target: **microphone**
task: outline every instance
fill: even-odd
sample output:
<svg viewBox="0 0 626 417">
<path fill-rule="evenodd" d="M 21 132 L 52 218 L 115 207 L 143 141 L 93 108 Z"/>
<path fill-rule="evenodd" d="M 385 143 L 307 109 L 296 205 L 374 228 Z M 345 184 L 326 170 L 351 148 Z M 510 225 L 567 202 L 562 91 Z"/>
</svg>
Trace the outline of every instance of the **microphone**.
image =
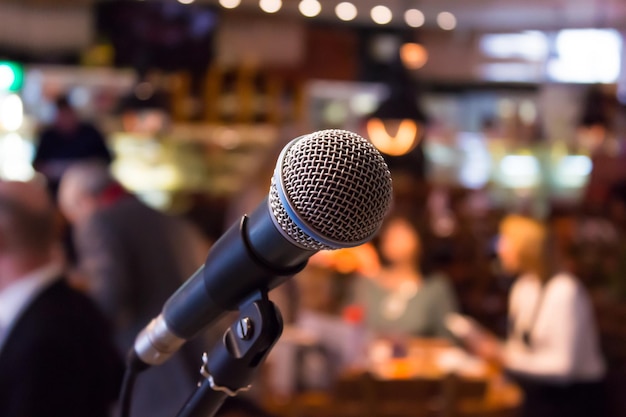
<svg viewBox="0 0 626 417">
<path fill-rule="evenodd" d="M 270 291 L 304 268 L 309 258 L 318 251 L 358 246 L 374 237 L 388 211 L 392 197 L 391 175 L 383 157 L 371 143 L 355 133 L 343 130 L 323 130 L 296 138 L 286 145 L 280 153 L 271 181 L 269 194 L 252 214 L 243 216 L 240 222 L 233 225 L 216 241 L 208 254 L 205 264 L 184 283 L 166 302 L 161 313 L 140 332 L 134 344 L 134 354 L 146 365 L 159 365 L 173 355 L 179 348 L 228 311 L 236 310 L 242 302 L 259 290 Z"/>
</svg>

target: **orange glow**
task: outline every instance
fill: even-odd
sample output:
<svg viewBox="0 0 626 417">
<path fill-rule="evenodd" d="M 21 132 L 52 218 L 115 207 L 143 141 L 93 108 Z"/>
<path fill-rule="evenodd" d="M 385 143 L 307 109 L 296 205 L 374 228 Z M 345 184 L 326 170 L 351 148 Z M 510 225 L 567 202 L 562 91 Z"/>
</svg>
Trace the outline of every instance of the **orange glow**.
<svg viewBox="0 0 626 417">
<path fill-rule="evenodd" d="M 342 274 L 358 273 L 364 276 L 369 277 L 378 275 L 380 268 L 380 264 L 378 256 L 371 242 L 369 242 L 359 246 L 330 251 L 323 251 L 319 252 L 311 258 L 310 264 L 332 269 Z"/>
<path fill-rule="evenodd" d="M 425 47 L 419 44 L 415 43 L 406 43 L 401 46 L 400 51 L 400 57 L 405 67 L 411 70 L 416 70 L 421 68 L 427 63 L 428 59 L 428 53 Z"/>
<path fill-rule="evenodd" d="M 420 127 L 415 120 L 404 119 L 399 121 L 387 122 L 387 124 L 397 124 L 397 131 L 393 137 L 388 131 L 388 128 L 382 120 L 377 118 L 373 118 L 368 120 L 366 128 L 370 139 L 376 148 L 387 155 L 396 156 L 404 155 L 413 149 L 419 141 Z"/>
</svg>

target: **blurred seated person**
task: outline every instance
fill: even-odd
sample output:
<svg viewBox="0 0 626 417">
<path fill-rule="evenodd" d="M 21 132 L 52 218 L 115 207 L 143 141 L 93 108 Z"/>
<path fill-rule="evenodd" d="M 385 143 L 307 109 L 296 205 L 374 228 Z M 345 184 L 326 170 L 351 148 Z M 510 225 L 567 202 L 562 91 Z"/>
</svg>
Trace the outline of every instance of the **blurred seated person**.
<svg viewBox="0 0 626 417">
<path fill-rule="evenodd" d="M 392 216 L 385 221 L 378 235 L 378 250 L 381 259 L 380 268 L 370 268 L 369 273 L 361 274 L 355 282 L 351 301 L 364 309 L 366 326 L 377 335 L 445 338 L 451 336 L 445 325 L 445 318 L 449 313 L 457 311 L 457 300 L 452 288 L 443 274 L 427 270 L 421 239 L 416 227 L 406 217 Z"/>
<path fill-rule="evenodd" d="M 525 397 L 521 417 L 565 416 L 603 416 L 602 383 L 605 371 L 605 364 L 600 352 L 596 326 L 589 295 L 577 278 L 558 269 L 556 248 L 549 248 L 548 230 L 544 224 L 527 217 L 511 215 L 502 220 L 497 251 L 503 270 L 518 275 L 509 296 L 509 334 L 504 344 L 485 332 L 478 332 L 465 340 L 471 350 L 487 359 L 501 364 L 520 385 Z"/>
<path fill-rule="evenodd" d="M 59 244 L 55 232 L 53 205 L 44 186 L 34 183 L 0 182 L 0 416 L 5 417 L 104 417 L 109 416 L 118 394 L 123 372 L 123 362 L 114 345 L 108 323 L 90 299 L 68 285 L 59 253 Z"/>
<path fill-rule="evenodd" d="M 66 169 L 73 163 L 82 160 L 99 160 L 109 164 L 112 160 L 112 155 L 107 147 L 105 139 L 99 130 L 92 123 L 81 121 L 78 115 L 66 97 L 62 96 L 56 100 L 56 115 L 53 124 L 45 129 L 40 133 L 33 162 L 34 168 L 45 176 L 48 182 L 48 187 L 55 200 L 61 178 Z"/>
<path fill-rule="evenodd" d="M 205 261 L 208 245 L 198 231 L 183 219 L 160 212 L 146 205 L 114 179 L 106 164 L 87 161 L 77 163 L 68 168 L 61 182 L 59 200 L 61 209 L 72 224 L 78 259 L 77 283 L 83 286 L 114 325 L 115 336 L 120 352 L 125 353 L 132 347 L 138 332 L 159 314 L 165 302 Z M 175 415 L 195 386 L 198 368 L 202 364 L 199 340 L 185 344 L 181 350 L 163 365 L 148 369 L 138 378 L 133 397 L 132 416 L 168 417 Z"/>
</svg>

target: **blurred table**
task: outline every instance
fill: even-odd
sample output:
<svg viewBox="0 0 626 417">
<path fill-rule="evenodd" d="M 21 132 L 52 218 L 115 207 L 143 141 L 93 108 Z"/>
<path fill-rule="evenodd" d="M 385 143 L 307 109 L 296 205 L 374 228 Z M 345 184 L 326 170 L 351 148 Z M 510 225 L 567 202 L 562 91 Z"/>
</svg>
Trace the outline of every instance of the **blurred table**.
<svg viewBox="0 0 626 417">
<path fill-rule="evenodd" d="M 382 380 L 432 380 L 441 383 L 442 392 L 449 397 L 458 397 L 458 405 L 462 415 L 479 415 L 492 414 L 502 410 L 516 410 L 522 402 L 522 392 L 518 386 L 506 378 L 500 368 L 473 356 L 446 340 L 412 338 L 405 342 L 406 355 L 402 357 L 386 357 L 382 356 L 377 362 L 376 354 L 371 351 L 377 349 L 376 344 L 391 343 L 384 340 L 374 342 L 370 348 L 370 362 L 365 369 L 353 369 L 346 373 L 345 377 L 350 378 L 364 372 L 370 372 L 375 379 Z M 464 386 L 474 386 L 470 395 L 460 392 L 445 392 L 456 389 L 448 384 L 456 384 L 462 390 Z M 476 395 L 478 388 L 480 395 Z"/>
<path fill-rule="evenodd" d="M 412 338 L 394 340 L 382 338 L 369 340 L 366 359 L 360 364 L 348 366 L 337 372 L 333 386 L 326 390 L 312 390 L 294 393 L 288 398 L 284 398 L 281 407 L 270 407 L 274 412 L 295 417 L 348 416 L 360 417 L 443 416 L 483 417 L 488 416 L 514 416 L 522 400 L 521 390 L 513 383 L 506 379 L 501 369 L 472 356 L 445 340 Z M 310 338 L 307 342 L 310 346 L 314 341 Z"/>
</svg>

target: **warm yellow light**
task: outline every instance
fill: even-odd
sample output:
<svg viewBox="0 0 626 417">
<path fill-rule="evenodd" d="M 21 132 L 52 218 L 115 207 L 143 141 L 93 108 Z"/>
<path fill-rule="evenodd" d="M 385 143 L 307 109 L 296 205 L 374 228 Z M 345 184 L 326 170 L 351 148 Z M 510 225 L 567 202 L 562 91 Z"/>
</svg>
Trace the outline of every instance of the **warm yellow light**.
<svg viewBox="0 0 626 417">
<path fill-rule="evenodd" d="M 406 154 L 414 148 L 419 141 L 419 134 L 421 129 L 418 125 L 416 121 L 407 119 L 388 121 L 385 124 L 381 119 L 373 118 L 368 120 L 366 127 L 370 140 L 377 149 L 383 153 L 392 156 L 398 156 Z M 392 137 L 388 129 L 393 125 L 397 126 L 396 133 Z"/>
<path fill-rule="evenodd" d="M 442 12 L 438 14 L 437 18 L 437 22 L 441 29 L 448 30 L 452 30 L 456 27 L 457 23 L 456 17 L 451 13 L 449 12 Z"/>
<path fill-rule="evenodd" d="M 416 70 L 423 67 L 426 63 L 428 59 L 428 53 L 425 47 L 419 44 L 415 43 L 406 43 L 400 47 L 400 56 L 401 60 L 405 67 L 412 70 Z"/>
<path fill-rule="evenodd" d="M 302 15 L 306 17 L 314 17 L 318 15 L 321 11 L 321 4 L 316 0 L 302 0 L 299 4 L 299 9 Z"/>
<path fill-rule="evenodd" d="M 282 5 L 282 1 L 280 0 L 260 0 L 259 5 L 262 10 L 267 13 L 275 13 L 279 11 L 281 9 Z"/>
<path fill-rule="evenodd" d="M 229 9 L 233 9 L 237 7 L 241 4 L 241 0 L 219 0 L 220 5 L 225 8 Z"/>
<path fill-rule="evenodd" d="M 355 5 L 349 2 L 341 2 L 336 6 L 335 11 L 336 14 L 339 19 L 345 21 L 350 21 L 356 18 L 358 12 Z"/>
<path fill-rule="evenodd" d="M 370 14 L 373 21 L 378 24 L 383 25 L 390 23 L 392 19 L 392 12 L 387 6 L 379 5 L 372 8 Z"/>
<path fill-rule="evenodd" d="M 417 28 L 422 26 L 425 22 L 425 18 L 423 13 L 417 9 L 409 9 L 404 13 L 405 22 L 411 27 Z"/>
</svg>

